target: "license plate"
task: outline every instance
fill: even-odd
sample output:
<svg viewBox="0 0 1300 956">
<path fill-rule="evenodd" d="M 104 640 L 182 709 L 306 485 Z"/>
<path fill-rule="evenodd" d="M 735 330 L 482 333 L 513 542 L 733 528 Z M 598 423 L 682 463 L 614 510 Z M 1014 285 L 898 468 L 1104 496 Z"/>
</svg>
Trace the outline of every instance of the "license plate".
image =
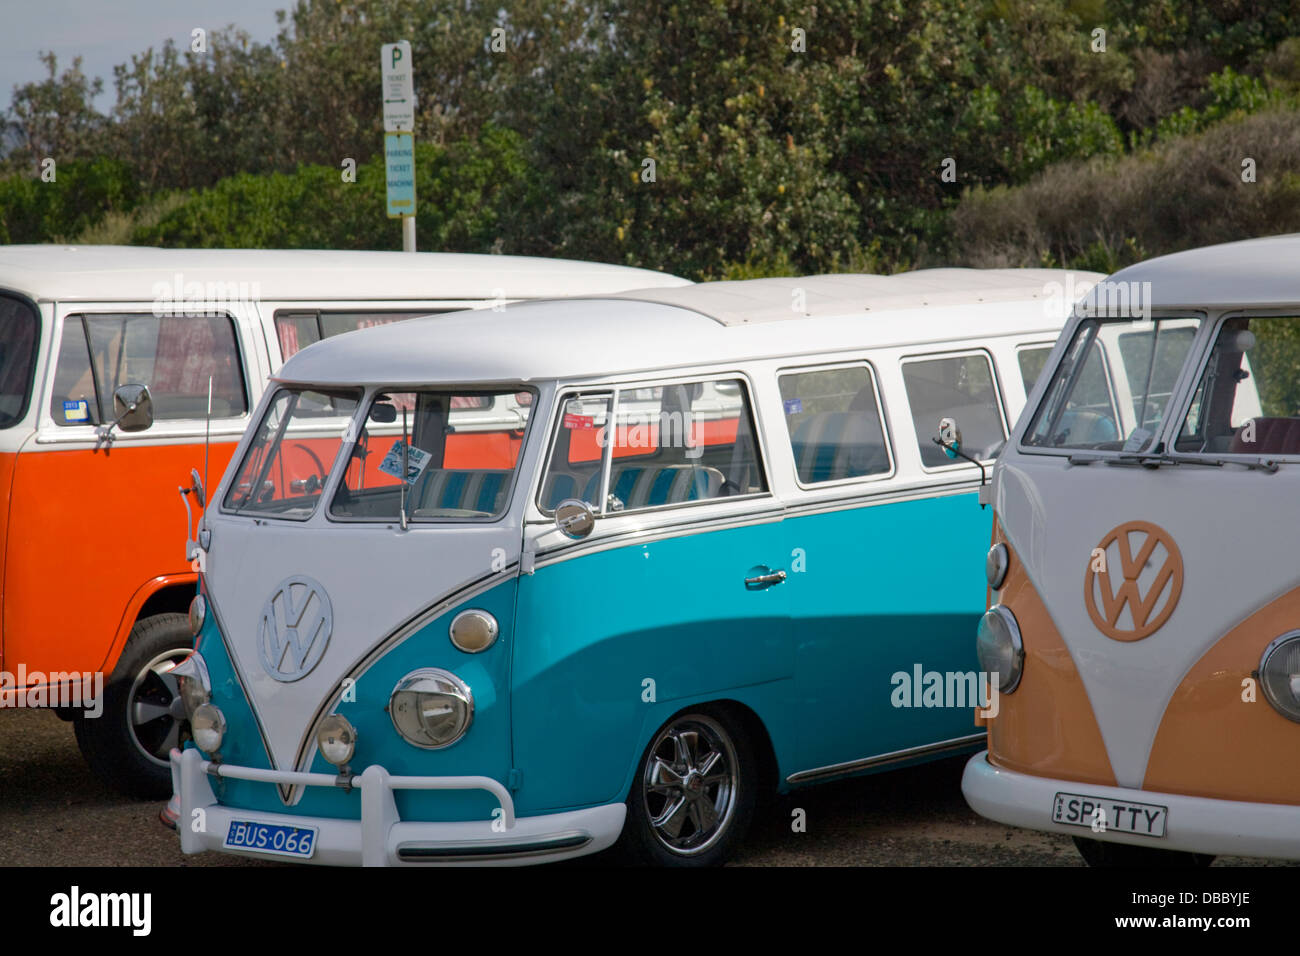
<svg viewBox="0 0 1300 956">
<path fill-rule="evenodd" d="M 1165 836 L 1167 807 L 1070 793 L 1057 792 L 1053 800 L 1052 820 L 1057 823 L 1078 826 L 1100 832 L 1104 830 L 1161 838 Z"/>
<path fill-rule="evenodd" d="M 317 829 L 313 827 L 303 827 L 232 820 L 223 844 L 226 848 L 250 850 L 302 859 L 309 859 L 314 852 Z"/>
</svg>

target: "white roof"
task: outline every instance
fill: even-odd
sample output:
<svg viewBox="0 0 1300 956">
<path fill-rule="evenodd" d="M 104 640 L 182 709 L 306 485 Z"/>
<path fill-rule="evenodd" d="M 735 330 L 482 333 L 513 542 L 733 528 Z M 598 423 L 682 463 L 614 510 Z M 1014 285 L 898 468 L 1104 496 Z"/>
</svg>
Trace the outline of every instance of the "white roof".
<svg viewBox="0 0 1300 956">
<path fill-rule="evenodd" d="M 999 270 L 1003 285 L 979 282 L 968 270 L 935 270 L 898 276 L 833 276 L 707 283 L 681 290 L 705 292 L 691 307 L 655 301 L 663 290 L 641 290 L 604 298 L 583 297 L 514 304 L 502 310 L 449 313 L 332 337 L 294 354 L 275 377 L 279 380 L 321 384 L 502 383 L 584 378 L 843 350 L 980 339 L 1005 334 L 1041 332 L 1047 342 L 1056 339 L 1074 302 L 1052 291 L 1095 282 L 1101 275 L 1057 270 Z M 817 315 L 801 316 L 790 311 L 792 283 L 818 290 Z M 905 296 L 863 297 L 860 290 L 895 282 L 889 289 L 911 287 Z M 755 296 L 754 313 L 768 319 L 747 323 L 740 321 L 737 302 Z M 729 325 L 703 312 L 706 307 L 734 317 Z M 936 288 L 923 291 L 920 286 L 933 279 Z M 941 291 L 946 278 L 957 290 Z"/>
<path fill-rule="evenodd" d="M 248 283 L 249 298 L 281 300 L 362 299 L 517 299 L 620 291 L 631 287 L 687 285 L 688 280 L 649 270 L 584 261 L 492 255 L 318 250 L 178 249 L 127 246 L 0 245 L 0 288 L 18 292 L 38 301 L 152 301 L 155 284 L 222 283 Z"/>
<path fill-rule="evenodd" d="M 1154 308 L 1188 308 L 1288 306 L 1300 303 L 1300 234 L 1289 234 L 1215 245 L 1158 257 L 1127 267 L 1109 277 L 1107 283 L 1149 283 L 1150 305 Z M 1099 290 L 1097 303 L 1106 306 L 1105 291 Z M 1141 302 L 1148 302 L 1147 293 L 1139 291 Z"/>
<path fill-rule="evenodd" d="M 837 274 L 803 277 L 711 282 L 673 289 L 635 290 L 619 293 L 616 297 L 680 306 L 701 313 L 727 326 L 821 316 L 938 306 L 957 306 L 999 301 L 1028 300 L 1050 296 L 1049 284 L 1062 281 L 1064 270 L 1040 269 L 989 269 L 943 268 L 906 272 L 888 276 L 864 274 Z M 1076 277 L 1093 274 L 1075 273 Z"/>
</svg>

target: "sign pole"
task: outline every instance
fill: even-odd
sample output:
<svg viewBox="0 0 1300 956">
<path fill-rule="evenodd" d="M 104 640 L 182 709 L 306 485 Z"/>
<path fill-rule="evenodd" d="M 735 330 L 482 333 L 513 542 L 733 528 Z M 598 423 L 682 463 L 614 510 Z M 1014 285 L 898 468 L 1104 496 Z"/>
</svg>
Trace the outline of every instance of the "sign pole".
<svg viewBox="0 0 1300 956">
<path fill-rule="evenodd" d="M 387 217 L 402 219 L 403 252 L 416 252 L 416 215 L 413 130 L 416 99 L 413 87 L 413 66 L 409 41 L 402 41 L 381 46 L 381 67 L 386 171 Z"/>
</svg>

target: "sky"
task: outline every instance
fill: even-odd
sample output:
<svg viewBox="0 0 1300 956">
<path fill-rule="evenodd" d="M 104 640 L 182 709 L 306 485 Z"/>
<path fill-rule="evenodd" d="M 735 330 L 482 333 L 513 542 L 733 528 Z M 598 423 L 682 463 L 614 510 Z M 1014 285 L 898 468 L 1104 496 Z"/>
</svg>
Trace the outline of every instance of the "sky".
<svg viewBox="0 0 1300 956">
<path fill-rule="evenodd" d="M 78 54 L 83 57 L 82 71 L 89 77 L 100 76 L 105 89 L 94 105 L 105 112 L 115 103 L 112 66 L 129 62 L 130 56 L 151 46 L 158 49 L 167 38 L 172 38 L 181 50 L 189 49 L 191 31 L 199 26 L 211 33 L 232 23 L 247 31 L 255 41 L 270 42 L 278 32 L 275 10 L 292 8 L 295 0 L 33 0 L 0 0 L 0 110 L 9 107 L 14 86 L 44 78 L 44 68 L 37 55 L 45 50 L 56 52 L 60 74 Z"/>
</svg>

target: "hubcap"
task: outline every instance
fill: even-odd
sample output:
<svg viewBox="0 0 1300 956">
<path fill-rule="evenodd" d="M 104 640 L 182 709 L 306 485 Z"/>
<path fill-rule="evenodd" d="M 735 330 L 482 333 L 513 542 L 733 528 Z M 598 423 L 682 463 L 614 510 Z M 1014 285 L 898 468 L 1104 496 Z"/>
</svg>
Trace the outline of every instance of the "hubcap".
<svg viewBox="0 0 1300 956">
<path fill-rule="evenodd" d="M 181 726 L 184 716 L 177 678 L 171 672 L 191 652 L 185 648 L 162 653 L 148 663 L 135 677 L 128 696 L 128 728 L 132 741 L 139 752 L 156 765 L 168 765 L 170 750 L 178 745 Z"/>
<path fill-rule="evenodd" d="M 738 787 L 738 763 L 734 747 L 722 727 L 707 717 L 695 716 L 671 725 L 658 736 L 652 746 L 643 777 L 642 800 L 652 831 L 661 844 L 672 852 L 684 855 L 700 854 L 718 841 L 729 825 L 734 812 Z"/>
</svg>

